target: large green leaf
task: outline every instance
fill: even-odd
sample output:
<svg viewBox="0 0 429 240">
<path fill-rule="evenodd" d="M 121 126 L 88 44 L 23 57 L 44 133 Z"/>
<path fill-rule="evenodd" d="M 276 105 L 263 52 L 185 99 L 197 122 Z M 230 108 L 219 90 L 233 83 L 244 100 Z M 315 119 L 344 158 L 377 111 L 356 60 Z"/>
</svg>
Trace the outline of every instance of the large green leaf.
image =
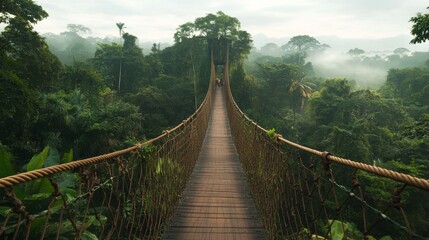
<svg viewBox="0 0 429 240">
<path fill-rule="evenodd" d="M 69 152 L 65 152 L 63 155 L 62 160 L 61 158 L 61 163 L 68 163 L 72 161 L 73 159 L 73 149 L 69 149 L 71 150 Z"/>
<path fill-rule="evenodd" d="M 81 239 L 84 240 L 98 240 L 98 237 L 94 234 L 88 231 L 86 231 L 82 234 Z"/>
<path fill-rule="evenodd" d="M 28 198 L 39 199 L 47 198 L 51 196 L 50 195 L 54 190 L 54 189 L 48 178 L 42 178 L 26 183 L 26 185 L 25 192 Z"/>
<path fill-rule="evenodd" d="M 31 171 L 33 170 L 40 169 L 43 165 L 47 158 L 49 151 L 49 146 L 46 146 L 42 152 L 33 156 L 29 163 L 27 165 L 27 171 Z"/>
<path fill-rule="evenodd" d="M 54 192 L 54 189 L 51 183 L 48 178 L 42 178 L 40 185 L 39 192 L 42 193 L 50 193 Z"/>
<path fill-rule="evenodd" d="M 43 165 L 44 167 L 48 167 L 53 166 L 60 164 L 60 155 L 57 149 L 55 148 L 50 148 L 49 153 L 46 160 Z"/>
<path fill-rule="evenodd" d="M 77 178 L 76 174 L 68 172 L 62 172 L 64 173 L 57 174 L 56 182 L 57 182 L 60 188 L 60 189 L 64 189 L 69 188 L 71 189 L 75 188 L 76 184 L 76 178 Z"/>
<path fill-rule="evenodd" d="M 36 239 L 36 238 L 40 238 L 41 232 L 44 226 L 46 220 L 46 216 L 41 216 L 43 217 L 38 217 L 34 219 L 31 223 L 30 234 L 31 232 L 31 238 Z"/>
<path fill-rule="evenodd" d="M 340 221 L 335 220 L 332 225 L 331 228 L 331 235 L 332 239 L 343 239 L 344 237 L 344 235 L 347 230 L 348 226 L 347 224 Z M 329 223 L 333 222 L 331 221 L 333 220 L 329 220 Z"/>
<path fill-rule="evenodd" d="M 0 176 L 1 178 L 16 174 L 16 173 L 11 162 L 11 158 L 12 158 L 11 154 L 6 150 L 5 146 L 1 145 L 0 146 Z"/>
</svg>

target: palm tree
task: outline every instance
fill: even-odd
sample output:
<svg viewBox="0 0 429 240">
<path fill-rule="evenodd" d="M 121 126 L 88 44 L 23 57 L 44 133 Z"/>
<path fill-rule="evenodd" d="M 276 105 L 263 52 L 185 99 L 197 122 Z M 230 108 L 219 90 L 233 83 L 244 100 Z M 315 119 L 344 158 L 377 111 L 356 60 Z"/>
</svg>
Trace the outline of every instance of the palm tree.
<svg viewBox="0 0 429 240">
<path fill-rule="evenodd" d="M 124 26 L 125 24 L 120 22 L 118 23 L 116 23 L 117 28 L 118 26 L 119 32 L 119 38 L 120 36 L 119 41 L 120 45 L 121 43 L 122 36 L 124 32 L 123 29 L 126 27 Z"/>
<path fill-rule="evenodd" d="M 124 23 L 118 22 L 120 23 L 116 23 L 117 28 L 118 26 L 119 32 L 119 42 L 121 46 L 122 44 L 123 29 L 125 28 Z M 118 95 L 120 92 L 121 83 L 122 67 L 122 52 L 120 58 L 119 72 L 118 89 Z"/>
<path fill-rule="evenodd" d="M 295 115 L 299 103 L 299 107 L 300 111 L 304 106 L 305 102 L 306 99 L 310 98 L 311 95 L 313 91 L 312 86 L 314 86 L 314 84 L 307 82 L 304 81 L 304 74 L 299 70 L 297 69 L 291 73 L 291 80 L 289 85 L 288 88 L 288 92 L 291 93 L 295 103 L 293 107 L 294 118 L 295 120 Z"/>
</svg>

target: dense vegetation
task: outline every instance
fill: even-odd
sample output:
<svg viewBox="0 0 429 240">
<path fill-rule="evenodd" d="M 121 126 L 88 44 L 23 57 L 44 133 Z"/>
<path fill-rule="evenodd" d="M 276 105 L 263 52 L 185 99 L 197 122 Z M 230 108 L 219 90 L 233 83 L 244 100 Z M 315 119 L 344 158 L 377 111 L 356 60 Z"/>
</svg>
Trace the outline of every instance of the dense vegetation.
<svg viewBox="0 0 429 240">
<path fill-rule="evenodd" d="M 88 29 L 80 25 L 69 25 L 68 30 L 61 37 L 72 41 L 69 48 L 61 49 L 50 48 L 58 36 L 50 36 L 50 46 L 31 26 L 49 15 L 42 8 L 31 1 L 23 1 L 19 4 L 9 1 L 1 8 L 0 23 L 6 26 L 0 37 L 0 107 L 0 155 L 14 159 L 12 168 L 26 170 L 25 165 L 32 156 L 49 146 L 52 152 L 66 153 L 68 159 L 78 159 L 116 150 L 154 136 L 175 125 L 191 114 L 202 100 L 208 86 L 209 68 L 209 49 L 215 49 L 215 61 L 221 64 L 225 57 L 226 46 L 234 41 L 234 47 L 231 51 L 231 85 L 234 96 L 239 105 L 250 117 L 265 127 L 274 129 L 285 137 L 316 149 L 329 151 L 336 155 L 429 179 L 429 68 L 421 58 L 427 58 L 425 54 L 418 54 L 418 61 L 408 56 L 400 56 L 405 52 L 400 50 L 387 61 L 371 58 L 362 59 L 370 64 L 376 63 L 395 68 L 390 69 L 385 82 L 377 89 L 362 89 L 351 79 L 338 78 L 324 79 L 315 75 L 314 66 L 308 59 L 315 54 L 322 54 L 329 46 L 308 35 L 296 36 L 279 49 L 272 44 L 266 46 L 264 50 L 274 52 L 276 56 L 253 55 L 252 61 L 245 61 L 245 56 L 251 51 L 251 39 L 249 33 L 239 30 L 240 24 L 238 20 L 221 12 L 205 16 L 179 26 L 174 36 L 175 45 L 162 49 L 155 43 L 149 54 L 144 55 L 136 37 L 123 31 L 124 23 L 118 23 L 120 42 L 99 41 L 95 46 L 93 39 L 83 38 Z M 378 191 L 380 195 L 390 196 L 385 189 L 374 187 L 379 179 L 373 179 L 368 191 Z M 418 209 L 428 210 L 424 198 L 414 203 L 420 207 L 410 214 L 417 216 Z M 364 53 L 359 49 L 350 49 L 349 54 L 357 57 Z M 418 218 L 419 228 L 428 225 L 427 219 Z M 9 170 L 0 171 L 2 177 L 13 171 Z M 424 36 L 413 41 L 420 42 L 428 37 Z M 426 14 L 415 17 L 416 22 Z"/>
<path fill-rule="evenodd" d="M 281 48 L 285 51 L 282 56 L 269 56 L 254 52 L 245 64 L 246 71 L 233 71 L 231 82 L 233 94 L 238 104 L 249 117 L 268 129 L 274 128 L 276 132 L 293 141 L 323 151 L 328 151 L 338 156 L 424 178 L 429 179 L 429 67 L 425 64 L 428 54 L 424 53 L 401 57 L 399 52 L 387 59 L 378 59 L 386 66 L 392 65 L 404 67 L 390 69 L 385 80 L 381 83 L 379 88 L 363 88 L 353 79 L 347 79 L 342 77 L 325 79 L 315 75 L 314 68 L 318 67 L 308 60 L 314 54 L 321 55 L 327 47 L 311 37 L 304 35 L 293 38 Z M 389 202 L 395 184 L 363 174 L 360 180 L 367 182 L 366 190 L 368 203 L 382 210 L 384 202 Z M 418 197 L 411 194 L 402 204 L 410 206 L 408 213 L 415 227 L 427 235 L 425 227 L 428 223 L 423 213 L 428 211 L 425 196 Z M 392 231 L 379 226 L 375 234 L 380 237 Z M 336 181 L 347 183 L 351 180 L 338 175 Z M 358 224 L 360 216 L 351 216 L 353 222 Z M 371 58 L 360 58 L 359 62 L 372 62 Z M 421 60 L 420 56 L 426 56 L 426 60 Z M 358 52 L 353 48 L 350 53 Z"/>
<path fill-rule="evenodd" d="M 383 61 L 388 66 L 390 59 L 394 59 L 395 64 L 405 66 L 404 68 L 393 68 L 388 71 L 387 77 L 378 89 L 360 88 L 354 79 L 336 78 L 326 79 L 316 76 L 313 70 L 313 64 L 307 60 L 307 56 L 320 53 L 326 47 L 313 38 L 305 35 L 294 37 L 280 49 L 289 49 L 280 57 L 269 56 L 256 53 L 245 65 L 246 73 L 236 71 L 232 79 L 233 93 L 240 106 L 250 117 L 265 127 L 272 128 L 287 138 L 317 149 L 325 150 L 358 161 L 390 168 L 422 177 L 429 177 L 428 165 L 429 89 L 429 70 L 424 61 L 415 61 L 413 68 L 407 65 L 414 56 L 400 57 L 398 52 L 398 59 L 393 57 Z M 298 47 L 307 41 L 307 49 Z M 417 53 L 417 59 L 424 53 Z M 286 47 L 291 45 L 296 47 Z"/>
<path fill-rule="evenodd" d="M 2 5 L 0 21 L 7 26 L 0 36 L 1 43 L 0 90 L 1 97 L 0 104 L 0 177 L 12 175 L 18 172 L 29 171 L 117 150 L 158 135 L 164 130 L 174 126 L 192 114 L 201 102 L 207 90 L 210 73 L 210 52 L 215 52 L 215 61 L 223 61 L 226 52 L 219 50 L 234 42 L 236 46 L 231 52 L 233 60 L 242 59 L 250 50 L 250 34 L 240 30 L 240 21 L 221 12 L 210 14 L 180 26 L 174 36 L 175 45 L 161 50 L 160 45 L 153 44 L 150 54 L 144 55 L 134 35 L 124 32 L 125 23 L 116 23 L 120 36 L 120 42 L 109 42 L 104 40 L 93 46 L 93 39 L 84 38 L 80 35 L 90 30 L 81 25 L 68 25 L 69 31 L 60 35 L 61 40 L 69 40 L 64 49 L 55 49 L 53 44 L 48 45 L 38 33 L 33 30 L 32 24 L 46 17 L 47 13 L 31 1 L 7 2 Z M 91 170 L 69 171 L 13 187 L 13 193 L 2 189 L 0 196 L 0 220 L 7 227 L 0 232 L 3 237 L 23 238 L 27 234 L 20 230 L 14 237 L 14 228 L 21 220 L 21 213 L 27 215 L 31 226 L 28 231 L 33 238 L 49 238 L 57 234 L 53 231 L 45 231 L 49 218 L 55 223 L 50 226 L 57 227 L 62 238 L 96 239 L 112 223 L 106 219 L 113 214 L 99 201 L 103 192 L 94 193 L 93 185 L 89 184 L 91 198 L 83 199 L 89 194 L 81 191 Z M 127 162 L 137 161 L 133 168 L 139 168 L 145 176 L 141 187 L 137 191 L 144 191 L 144 197 L 135 199 L 141 209 L 139 218 L 158 219 L 160 225 L 156 231 L 162 230 L 161 219 L 166 218 L 166 209 L 174 206 L 172 199 L 179 196 L 177 185 L 181 180 L 176 178 L 182 168 L 170 159 L 162 159 L 156 154 L 155 146 L 144 146 L 138 154 L 139 158 L 130 157 Z M 89 213 L 73 212 L 74 218 L 62 221 L 63 216 L 58 205 L 76 203 L 95 205 Z M 110 207 L 117 209 L 126 206 L 123 210 L 136 207 L 120 193 L 109 200 Z M 121 183 L 113 183 L 112 172 L 99 171 L 95 174 L 111 180 L 96 186 L 101 188 Z M 10 206 L 10 195 L 17 196 L 23 205 L 21 212 Z M 72 227 L 80 221 L 85 221 L 86 232 L 75 231 Z M 164 198 L 159 191 L 162 187 L 172 188 Z M 57 185 L 64 199 L 55 190 Z M 49 35 L 51 41 L 59 36 Z M 58 57 L 49 51 L 51 46 Z M 163 173 L 172 171 L 166 178 Z M 160 199 L 156 206 L 153 199 Z M 99 181 L 97 176 L 91 180 Z"/>
<path fill-rule="evenodd" d="M 60 44 L 54 44 L 55 36 L 49 36 L 52 44 L 48 45 L 43 37 L 33 30 L 33 24 L 48 16 L 42 8 L 29 1 L 25 4 L 9 3 L 2 8 L 1 23 L 6 26 L 0 37 L 0 55 L 1 59 L 0 74 L 1 81 L 0 90 L 1 99 L 0 122 L 0 143 L 3 149 L 12 153 L 15 167 L 19 169 L 36 153 L 48 146 L 62 152 L 69 152 L 71 148 L 75 159 L 92 156 L 122 148 L 147 138 L 154 137 L 166 129 L 176 125 L 192 113 L 205 95 L 209 73 L 207 45 L 204 39 L 195 39 L 192 43 L 192 55 L 190 55 L 190 43 L 177 42 L 174 46 L 161 50 L 159 45 L 154 44 L 149 55 L 144 55 L 137 43 L 137 38 L 131 34 L 120 31 L 121 42 L 102 41 L 95 45 L 93 39 L 81 37 L 90 30 L 81 25 L 70 24 L 59 40 L 65 40 L 66 49 L 54 49 Z M 63 62 L 51 52 L 50 46 L 61 57 Z M 112 32 L 117 28 L 112 25 Z"/>
</svg>

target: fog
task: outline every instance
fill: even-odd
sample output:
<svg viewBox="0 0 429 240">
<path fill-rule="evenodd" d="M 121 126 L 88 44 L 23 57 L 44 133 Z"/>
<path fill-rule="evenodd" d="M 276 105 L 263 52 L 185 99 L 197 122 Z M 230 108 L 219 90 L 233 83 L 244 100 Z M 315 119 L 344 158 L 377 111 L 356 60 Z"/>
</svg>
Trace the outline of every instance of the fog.
<svg viewBox="0 0 429 240">
<path fill-rule="evenodd" d="M 395 69 L 428 66 L 429 53 L 426 47 L 427 44 L 415 45 L 410 46 L 403 38 L 398 39 L 385 39 L 384 45 L 378 40 L 362 39 L 362 41 L 354 40 L 345 41 L 343 44 L 329 42 L 329 47 L 322 51 L 307 52 L 306 63 L 311 63 L 315 77 L 328 78 L 345 78 L 353 83 L 355 89 L 369 88 L 373 89 L 381 86 L 386 81 L 386 77 L 390 69 Z M 268 56 L 275 57 L 269 61 L 282 62 L 288 54 L 293 54 L 293 52 L 285 52 L 284 46 L 290 40 L 284 39 L 280 41 L 269 42 L 259 48 L 255 46 L 253 54 L 250 57 L 250 61 L 258 61 L 259 57 L 264 56 Z M 328 43 L 318 39 L 322 45 Z M 365 46 L 365 48 L 360 47 Z"/>
<path fill-rule="evenodd" d="M 404 35 L 399 35 L 394 37 L 379 38 L 375 39 L 365 38 L 342 38 L 334 36 L 316 36 L 315 38 L 321 43 L 327 44 L 331 47 L 322 53 L 314 54 L 310 54 L 306 61 L 312 63 L 316 77 L 329 78 L 345 78 L 356 81 L 356 88 L 376 88 L 383 84 L 386 78 L 389 69 L 394 68 L 417 67 L 425 66 L 425 62 L 429 59 L 429 43 L 417 44 L 410 44 L 411 37 Z M 291 39 L 287 37 L 281 38 L 270 38 L 263 34 L 257 34 L 253 36 L 255 49 L 259 53 L 263 55 L 268 55 L 276 57 L 280 57 L 284 54 L 280 48 Z M 358 48 L 363 50 L 365 54 L 357 55 L 353 55 L 347 54 L 348 50 Z M 406 48 L 409 52 L 403 55 L 394 54 L 394 50 L 399 48 Z M 275 43 L 274 47 L 263 49 L 270 43 Z"/>
<path fill-rule="evenodd" d="M 312 63 L 314 71 L 316 76 L 326 78 L 333 78 L 338 77 L 356 81 L 356 88 L 376 88 L 380 86 L 386 81 L 386 77 L 390 69 L 396 69 L 428 66 L 429 52 L 411 52 L 411 51 L 399 53 L 400 48 L 388 51 L 368 51 L 358 55 L 354 55 L 344 52 L 335 51 L 335 49 L 329 49 L 323 53 L 310 55 L 307 59 L 307 61 Z"/>
<path fill-rule="evenodd" d="M 306 62 L 311 62 L 316 77 L 329 78 L 345 78 L 355 82 L 354 88 L 358 89 L 365 88 L 376 88 L 382 85 L 386 79 L 387 74 L 389 69 L 393 68 L 416 67 L 424 66 L 429 57 L 429 53 L 426 49 L 427 44 L 415 45 L 409 45 L 406 38 L 397 38 L 372 40 L 368 39 L 355 40 L 350 39 L 342 41 L 337 38 L 325 38 L 317 39 L 322 43 L 331 46 L 323 52 L 309 53 Z M 51 51 L 58 56 L 63 63 L 68 64 L 72 64 L 76 61 L 81 61 L 93 57 L 99 43 L 106 43 L 119 42 L 119 37 L 96 37 L 80 32 L 66 31 L 59 34 L 48 33 L 43 35 L 46 39 Z M 281 50 L 281 46 L 287 43 L 290 39 L 272 39 L 256 34 L 254 43 L 255 49 L 258 54 L 274 56 L 280 59 L 285 53 Z M 145 55 L 150 54 L 153 42 L 139 42 L 139 44 Z M 346 52 L 355 48 L 362 50 L 363 54 L 351 55 Z M 400 47 L 411 50 L 404 54 L 398 54 L 393 52 Z M 161 43 L 161 49 L 163 49 L 172 43 Z M 261 43 L 273 40 L 270 45 L 261 45 Z M 82 24 L 77 27 L 85 28 Z"/>
<path fill-rule="evenodd" d="M 321 42 L 330 45 L 333 50 L 341 52 L 346 52 L 352 48 L 360 48 L 366 51 L 392 51 L 399 47 L 404 47 L 412 51 L 429 51 L 429 43 L 415 44 L 411 44 L 409 43 L 412 38 L 413 37 L 409 35 L 400 34 L 398 35 L 389 37 L 367 38 L 362 37 L 360 38 L 351 38 L 334 36 L 318 35 L 309 35 L 314 37 Z M 292 36 L 287 37 L 277 38 L 269 37 L 263 34 L 255 34 L 251 37 L 253 38 L 253 43 L 256 48 L 260 48 L 268 43 L 275 43 L 280 46 L 288 42 Z M 308 35 L 311 33 L 302 33 Z"/>
<path fill-rule="evenodd" d="M 308 61 L 312 62 L 314 71 L 316 76 L 324 78 L 345 78 L 349 80 L 356 80 L 356 88 L 375 88 L 381 86 L 386 79 L 388 69 L 384 66 L 380 66 L 380 63 L 387 62 L 383 58 L 375 56 L 374 57 L 352 56 L 348 54 L 332 51 L 328 51 L 321 54 L 309 56 Z M 371 64 L 367 63 L 372 59 L 376 59 L 379 64 Z"/>
</svg>

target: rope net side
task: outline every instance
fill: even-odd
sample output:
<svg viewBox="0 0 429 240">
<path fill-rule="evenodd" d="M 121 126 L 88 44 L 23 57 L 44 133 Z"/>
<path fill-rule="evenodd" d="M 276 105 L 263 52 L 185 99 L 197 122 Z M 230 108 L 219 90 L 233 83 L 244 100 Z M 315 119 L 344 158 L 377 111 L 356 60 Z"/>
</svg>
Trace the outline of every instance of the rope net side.
<svg viewBox="0 0 429 240">
<path fill-rule="evenodd" d="M 209 83 L 209 90 L 203 103 L 193 115 L 174 128 L 151 140 L 120 151 L 28 172 L 0 179 L 0 239 L 156 239 L 160 237 L 176 206 L 197 159 L 205 136 L 212 102 L 213 88 Z M 211 76 L 212 82 L 215 76 Z"/>
<path fill-rule="evenodd" d="M 429 180 L 419 178 L 389 170 L 341 158 L 291 142 L 278 135 L 270 136 L 266 130 L 250 119 L 240 110 L 233 98 L 229 83 L 229 64 L 227 59 L 224 74 L 228 112 L 233 138 L 259 211 L 270 239 L 379 239 L 386 235 L 396 239 L 427 239 L 429 235 L 429 204 Z"/>
</svg>

